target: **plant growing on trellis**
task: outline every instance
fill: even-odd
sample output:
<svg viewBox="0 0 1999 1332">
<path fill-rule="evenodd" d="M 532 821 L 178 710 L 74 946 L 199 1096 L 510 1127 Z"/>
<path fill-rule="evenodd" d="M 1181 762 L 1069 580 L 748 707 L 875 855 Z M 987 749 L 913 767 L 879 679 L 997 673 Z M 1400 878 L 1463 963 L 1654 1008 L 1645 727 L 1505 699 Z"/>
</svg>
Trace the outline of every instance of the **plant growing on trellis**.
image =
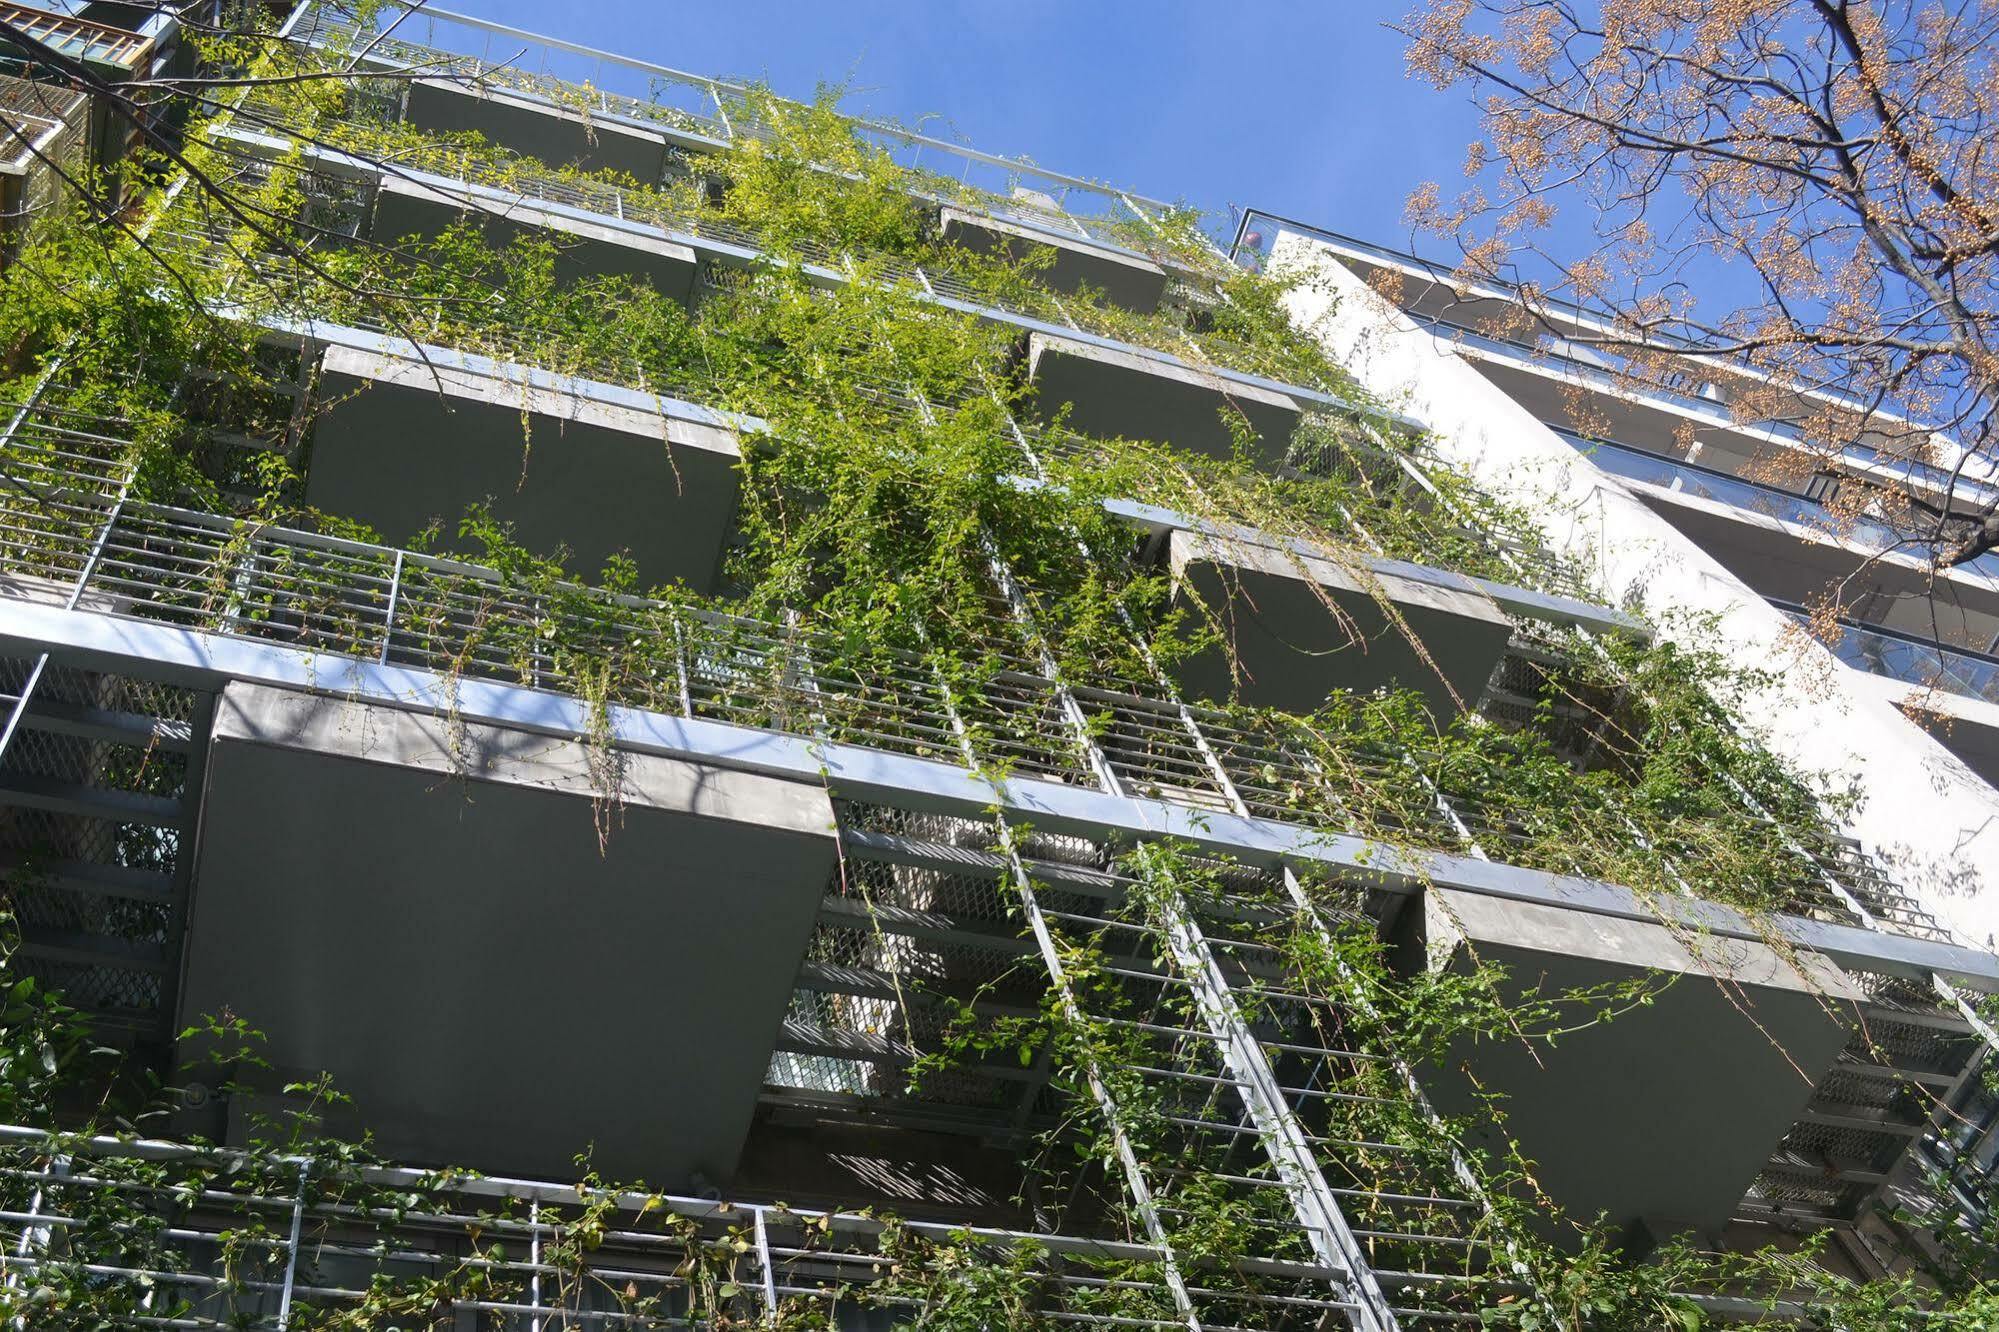
<svg viewBox="0 0 1999 1332">
<path fill-rule="evenodd" d="M 491 579 L 444 571 L 410 592 L 402 632 L 454 663 L 584 699 L 608 837 L 617 789 L 614 707 L 675 708 L 690 627 L 730 613 L 796 629 L 821 677 L 865 682 L 921 662 L 947 703 L 971 713 L 983 690 L 1045 650 L 1062 684 L 1155 683 L 1157 668 L 1226 644 L 1216 608 L 1181 600 L 1105 501 L 1147 499 L 1198 521 L 1347 552 L 1427 560 L 1484 576 L 1576 590 L 1578 573 L 1519 562 L 1536 525 L 1423 458 L 1283 311 L 1284 279 L 1220 269 L 1187 215 L 1124 223 L 1118 235 L 1206 284 L 1157 314 L 1123 311 L 1091 292 L 1050 296 L 1046 254 L 972 254 L 939 238 L 923 195 L 980 202 L 962 188 L 899 168 L 821 99 L 802 109 L 755 92 L 737 109 L 768 129 L 661 186 L 530 163 L 468 136 L 441 141 L 366 114 L 367 82 L 307 81 L 264 90 L 236 114 L 291 141 L 278 156 L 253 161 L 197 137 L 194 160 L 241 189 L 251 220 L 190 189 L 160 215 L 171 283 L 100 229 L 57 221 L 30 248 L 0 310 L 0 340 L 18 392 L 53 370 L 63 408 L 125 421 L 135 497 L 233 515 L 240 521 L 186 594 L 231 618 L 238 565 L 276 524 L 366 539 L 358 525 L 302 506 L 308 458 L 287 446 L 245 462 L 212 439 L 278 372 L 254 321 L 305 312 L 744 413 L 765 423 L 745 440 L 739 537 L 719 597 L 640 587 L 628 561 L 582 586 L 557 552 L 527 550 L 484 508 L 444 516 L 429 545 L 477 554 Z M 1763 914 L 1810 889 L 1810 870 L 1744 805 L 1743 790 L 1796 841 L 1822 839 L 1826 796 L 1741 738 L 1726 705 L 1735 676 L 1715 659 L 1671 647 L 1557 642 L 1530 727 L 1438 715 L 1414 694 L 1338 695 L 1304 718 L 1224 706 L 1241 730 L 1310 761 L 1269 764 L 1269 800 L 1299 821 L 1440 850 L 1432 789 L 1454 798 L 1517 863 L 1599 877 L 1660 897 L 1689 890 Z M 1394 976 L 1372 931 L 1329 890 L 1313 911 L 1271 897 L 1238 943 L 1270 949 L 1362 1053 L 1340 1123 L 1374 1146 L 1352 1154 L 1359 1183 L 1385 1193 L 1403 1154 L 1441 1177 L 1468 1160 L 1487 1204 L 1474 1244 L 1511 1253 L 1545 1298 L 1524 1297 L 1496 1272 L 1482 1316 L 1493 1326 L 1697 1327 L 1686 1290 L 1722 1286 L 1797 1296 L 1831 1325 L 1874 1329 L 1992 1315 L 1992 1287 L 1961 1259 L 1934 1310 L 1909 1313 L 1907 1283 L 1840 1284 L 1775 1256 L 1720 1259 L 1675 1245 L 1647 1267 L 1619 1262 L 1611 1236 L 1579 1223 L 1573 1252 L 1550 1247 L 1529 1219 L 1546 1206 L 1517 1152 L 1479 1153 L 1466 1127 L 1425 1116 L 1398 1073 L 1468 1038 L 1540 1041 L 1646 1001 L 1648 988 L 1508 1000 L 1492 971 Z M 1355 414 L 1309 422 L 1275 477 L 1244 443 L 1232 459 L 1194 458 L 1149 442 L 1080 438 L 1035 403 L 1012 332 L 926 300 L 911 265 L 933 268 L 995 304 L 1062 315 L 1081 328 L 1348 396 Z M 320 147 L 523 190 L 616 191 L 621 208 L 754 235 L 767 259 L 718 280 L 696 313 L 629 278 L 560 279 L 560 246 L 540 235 L 496 247 L 476 222 L 386 245 L 328 234 L 311 167 Z M 1067 1110 L 1033 1167 L 1066 1186 L 1098 1171 L 1091 1198 L 1129 1238 L 1144 1222 L 1109 1183 L 1111 1129 L 1164 1154 L 1167 1117 L 1114 975 L 1108 928 L 1061 930 L 1059 955 L 1079 1004 L 992 1022 L 966 1004 L 917 1080 L 995 1058 L 1047 1059 Z M 285 1134 L 173 1173 L 153 1161 L 96 1166 L 168 1201 L 106 1191 L 76 1223 L 132 1270 L 182 1263 L 167 1228 L 193 1192 L 245 1210 L 226 1242 L 224 1294 L 250 1299 L 287 1248 L 250 1200 L 298 1194 L 395 1217 L 446 1195 L 371 1184 L 366 1149 L 317 1139 L 294 1121 Z M 907 1311 L 924 1327 L 1040 1326 L 1048 1254 L 1033 1243 L 917 1233 L 882 1217 L 881 1262 L 854 1298 Z M 131 1126 L 161 1108 L 106 1080 L 78 1017 L 26 977 L 9 990 L 0 1094 L 10 1122 L 53 1123 L 83 1103 L 85 1130 Z M 498 1233 L 522 1218 L 513 1203 L 467 1222 L 468 1252 L 440 1275 L 377 1278 L 357 1302 L 302 1305 L 294 1327 L 430 1326 L 461 1302 L 518 1299 Z M 1246 1297 L 1268 1293 L 1246 1260 L 1303 1255 L 1209 1177 L 1176 1188 L 1169 1239 L 1211 1288 Z M 715 1231 L 641 1202 L 635 1211 L 684 1252 L 675 1299 L 610 1291 L 636 1319 L 752 1320 L 743 1228 Z M 61 1258 L 3 1296 L 39 1328 L 166 1315 L 137 1290 Z M 1161 928 L 1163 915 L 1243 894 L 1181 847 L 1149 846 L 1126 857 L 1118 927 Z M 838 739 L 841 703 L 784 693 L 780 662 L 727 626 L 705 631 L 714 658 L 756 663 L 733 684 L 769 724 Z M 567 1299 L 579 1299 L 621 1191 L 591 1175 L 541 1254 Z M 1156 1263 L 1109 1260 L 1081 1311 L 1139 1320 L 1172 1318 Z M 1009 779 L 1004 723 L 973 715 L 965 744 L 993 782 Z M 295 605 L 315 596 L 311 561 L 278 559 L 262 572 Z M 79 1137 L 9 1149 L 37 1169 L 84 1149 Z M 825 1302 L 784 1301 L 781 1327 L 831 1326 Z M 314 646 L 360 653 L 371 627 L 356 616 Z M 310 255 L 272 255 L 270 224 L 289 227 Z M 994 594 L 996 565 L 1019 586 L 1020 609 Z M 245 631 L 275 632 L 280 614 L 251 608 Z M 479 599 L 469 622 L 454 615 L 453 590 Z M 1360 1186 L 1354 1215 L 1367 1222 L 1380 1200 Z M 1112 1118 L 1091 1104 L 1090 1074 L 1106 1087 Z M 538 462 L 524 411 L 522 468 Z M 1587 733 L 1580 761 L 1559 728 Z M 284 47 L 231 56 L 283 62 Z M 845 270 L 830 287 L 804 265 Z M 1426 782 L 1383 779 L 1402 763 Z M 1477 532 L 1516 533 L 1503 550 Z M 1163 1011 L 1192 1025 L 1184 999 Z"/>
</svg>

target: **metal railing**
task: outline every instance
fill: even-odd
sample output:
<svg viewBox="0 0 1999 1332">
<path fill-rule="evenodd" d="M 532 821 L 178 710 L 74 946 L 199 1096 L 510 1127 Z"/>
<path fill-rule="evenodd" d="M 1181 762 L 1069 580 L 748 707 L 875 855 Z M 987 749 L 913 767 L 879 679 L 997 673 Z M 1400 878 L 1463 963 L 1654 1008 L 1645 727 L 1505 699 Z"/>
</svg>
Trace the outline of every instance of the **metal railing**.
<svg viewBox="0 0 1999 1332">
<path fill-rule="evenodd" d="M 1894 630 L 1842 621 L 1837 625 L 1838 639 L 1828 645 L 1839 659 L 1855 669 L 1918 686 L 1999 704 L 1999 657 L 1948 647 Z M 1799 607 L 1778 602 L 1779 608 L 1801 625 L 1811 626 L 1811 617 Z"/>
<path fill-rule="evenodd" d="M 330 1161 L 145 1140 L 60 1139 L 36 1128 L 0 1127 L 0 1235 L 7 1239 L 8 1301 L 56 1304 L 69 1281 L 87 1282 L 98 1310 L 127 1300 L 131 1324 L 198 1329 L 282 1329 L 306 1315 L 351 1317 L 390 1290 L 425 1291 L 442 1306 L 493 1328 L 844 1325 L 842 1315 L 899 1324 L 915 1319 L 924 1297 L 977 1299 L 982 1265 L 1016 1272 L 1020 1314 L 1063 1324 L 1128 1328 L 1185 1328 L 1162 1302 L 1147 1300 L 1163 1256 L 1155 1246 L 1114 1238 L 938 1224 L 769 1204 Z M 1302 1287 L 1284 1303 L 1302 1323 L 1339 1312 L 1338 1304 Z M 106 1224 L 112 1214 L 140 1218 L 137 1225 Z"/>
<path fill-rule="evenodd" d="M 286 647 L 573 695 L 586 655 L 609 701 L 647 710 L 789 732 L 958 766 L 962 726 L 981 761 L 1013 773 L 1190 806 L 1220 811 L 1238 800 L 1248 817 L 1311 828 L 1335 827 L 1419 847 L 1601 878 L 1610 864 L 1630 866 L 1636 849 L 1606 829 L 1632 825 L 1621 794 L 1607 784 L 1594 788 L 1607 807 L 1553 809 L 1504 797 L 1437 755 L 1396 751 L 1356 721 L 1184 704 L 1151 683 L 1055 681 L 1025 646 L 1002 653 L 996 665 L 965 678 L 916 653 L 856 644 L 803 623 L 783 625 L 565 584 L 524 587 L 475 564 L 170 507 L 113 500 L 120 444 L 70 423 L 24 427 L 0 471 L 0 562 L 28 586 L 75 586 L 76 605 Z M 1734 810 L 1716 824 L 1688 816 L 1652 849 L 1663 881 L 1707 886 L 1725 898 L 1739 888 L 1760 901 L 1779 890 L 1796 911 L 1850 923 L 1855 918 L 1824 887 L 1828 875 L 1875 902 L 1884 884 L 1838 862 L 1837 846 L 1758 860 L 1756 871 L 1777 881 L 1747 884 L 1726 846 L 1770 840 L 1758 820 Z M 1925 934 L 1936 927 L 1918 918 L 1899 928 Z"/>
<path fill-rule="evenodd" d="M 1779 487 L 1607 441 L 1590 439 L 1552 424 L 1549 428 L 1606 471 L 1625 478 L 1722 503 L 1738 509 L 1777 518 L 1878 553 L 1903 552 L 1920 558 L 1930 542 L 1863 515 L 1849 514 Z M 1999 578 L 1999 556 L 1986 554 L 1962 566 Z"/>
<path fill-rule="evenodd" d="M 361 28 L 335 4 L 317 4 L 293 36 L 302 43 L 346 51 L 366 50 L 369 60 L 528 97 L 562 109 L 654 127 L 717 146 L 773 137 L 774 129 L 759 118 L 748 86 L 639 61 L 441 10 L 388 8 L 374 28 Z M 1145 254 L 1144 234 L 1171 206 L 1102 184 L 1055 172 L 878 121 L 849 117 L 848 122 L 859 141 L 887 152 L 913 174 L 915 187 L 938 201 L 1125 253 Z M 618 91 L 620 81 L 636 91 Z M 453 47 L 478 46 L 477 53 Z"/>
</svg>

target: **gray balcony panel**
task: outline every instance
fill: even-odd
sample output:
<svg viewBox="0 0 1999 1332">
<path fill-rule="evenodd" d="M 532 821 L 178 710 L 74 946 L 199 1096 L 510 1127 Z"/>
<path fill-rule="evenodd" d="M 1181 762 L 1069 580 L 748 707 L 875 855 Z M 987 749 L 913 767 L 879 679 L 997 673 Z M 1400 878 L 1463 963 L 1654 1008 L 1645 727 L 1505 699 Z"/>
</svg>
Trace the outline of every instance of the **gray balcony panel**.
<svg viewBox="0 0 1999 1332">
<path fill-rule="evenodd" d="M 1178 595 L 1191 605 L 1193 597 L 1219 617 L 1242 677 L 1231 680 L 1229 654 L 1217 647 L 1189 659 L 1175 669 L 1182 686 L 1199 697 L 1225 700 L 1235 686 L 1244 702 L 1302 712 L 1317 708 L 1332 690 L 1396 686 L 1421 690 L 1442 717 L 1476 705 L 1512 634 L 1512 622 L 1487 597 L 1374 569 L 1358 557 L 1351 566 L 1246 542 L 1176 530 L 1169 538 L 1168 556 Z M 1423 643 L 1428 660 L 1418 654 L 1410 637 Z"/>
<path fill-rule="evenodd" d="M 1552 1000 L 1568 990 L 1651 977 L 1672 982 L 1647 1005 L 1562 1036 L 1553 1046 L 1506 1037 L 1484 1042 L 1461 1038 L 1425 1082 L 1443 1113 L 1470 1113 L 1475 1103 L 1463 1065 L 1487 1088 L 1505 1096 L 1509 1130 L 1537 1166 L 1537 1178 L 1549 1195 L 1582 1220 L 1604 1211 L 1615 1225 L 1641 1222 L 1655 1236 L 1722 1227 L 1846 1045 L 1859 993 L 1829 960 L 1802 949 L 1784 954 L 1761 942 L 1676 932 L 1661 924 L 1433 888 L 1426 893 L 1423 925 L 1429 966 L 1460 971 L 1484 961 L 1507 969 L 1503 990 Z M 1586 1023 L 1597 1005 L 1569 1005 L 1568 1018 Z"/>
<path fill-rule="evenodd" d="M 405 542 L 439 518 L 448 541 L 469 505 L 490 500 L 495 517 L 514 525 L 516 539 L 541 554 L 565 545 L 572 553 L 571 568 L 594 575 L 614 552 L 630 553 L 646 586 L 678 580 L 704 592 L 714 581 L 738 495 L 740 453 L 732 431 L 665 410 L 646 411 L 416 359 L 334 347 L 326 353 L 322 373 L 324 408 L 315 429 L 307 499 L 321 510 L 367 522 L 393 542 Z"/>
<path fill-rule="evenodd" d="M 1215 457 L 1230 457 L 1235 439 L 1222 413 L 1237 412 L 1257 436 L 1257 452 L 1267 460 L 1280 459 L 1304 409 L 1299 401 L 1283 393 L 1227 380 L 1196 368 L 1118 348 L 1036 332 L 1029 339 L 1028 374 L 1035 385 L 1043 414 L 1051 416 L 1064 404 L 1071 406 L 1067 424 L 1083 434 L 1153 440 Z"/>
<path fill-rule="evenodd" d="M 231 1012 L 272 1034 L 268 1057 L 277 1069 L 328 1070 L 355 1100 L 351 1115 L 390 1157 L 569 1178 L 573 1154 L 594 1142 L 595 1164 L 613 1176 L 684 1190 L 695 1172 L 723 1183 L 736 1166 L 836 850 L 830 797 L 814 786 L 653 756 L 619 754 L 617 807 L 592 811 L 603 782 L 601 757 L 573 740 L 238 683 L 221 694 L 210 753 L 183 1016 Z M 611 821 L 601 849 L 595 813 Z"/>
<path fill-rule="evenodd" d="M 1019 259 L 1044 247 L 1054 252 L 1050 266 L 1039 273 L 1039 280 L 1059 292 L 1074 293 L 1086 285 L 1103 293 L 1112 304 L 1144 313 L 1156 310 L 1168 284 L 1166 269 L 1138 255 L 1109 250 L 1079 238 L 1066 238 L 981 213 L 945 205 L 940 211 L 939 227 L 942 238 L 975 253 Z"/>
<path fill-rule="evenodd" d="M 625 275 L 645 279 L 661 292 L 689 304 L 700 263 L 691 248 L 662 239 L 536 206 L 532 201 L 488 197 L 484 192 L 469 192 L 417 179 L 388 176 L 383 179 L 376 204 L 373 235 L 388 243 L 412 235 L 434 237 L 462 218 L 477 218 L 488 242 L 501 247 L 520 235 L 550 233 L 562 248 L 557 261 L 557 278 L 565 283 L 583 277 Z"/>
<path fill-rule="evenodd" d="M 665 160 L 665 137 L 586 116 L 581 112 L 449 80 L 417 79 L 409 84 L 404 118 L 412 125 L 432 133 L 476 131 L 493 144 L 557 167 L 573 165 L 588 170 L 622 171 L 649 185 L 662 180 Z"/>
</svg>

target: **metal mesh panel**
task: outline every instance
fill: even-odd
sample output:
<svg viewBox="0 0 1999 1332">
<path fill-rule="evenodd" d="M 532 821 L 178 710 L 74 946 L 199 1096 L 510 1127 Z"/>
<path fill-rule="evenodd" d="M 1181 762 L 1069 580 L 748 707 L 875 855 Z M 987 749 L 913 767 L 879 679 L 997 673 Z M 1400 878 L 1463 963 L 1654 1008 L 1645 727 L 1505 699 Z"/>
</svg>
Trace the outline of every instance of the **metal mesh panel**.
<svg viewBox="0 0 1999 1332">
<path fill-rule="evenodd" d="M 51 658 L 37 670 L 33 661 L 7 661 L 3 672 L 16 694 L 14 729 L 0 764 L 0 868 L 4 868 L 4 893 L 22 936 L 17 964 L 63 989 L 70 1002 L 88 1013 L 140 1024 L 152 1035 L 164 1035 L 173 1015 L 167 1011 L 182 924 L 181 853 L 192 818 L 189 778 L 197 740 L 192 728 L 202 705 L 193 691 L 129 677 L 91 672 Z"/>
<path fill-rule="evenodd" d="M 127 1017 L 150 1024 L 159 1014 L 163 992 L 161 976 L 153 973 L 116 965 L 69 962 L 29 954 L 14 963 L 21 974 L 34 977 L 46 986 L 63 994 L 66 1001 L 81 1011 L 112 1018 Z"/>
</svg>

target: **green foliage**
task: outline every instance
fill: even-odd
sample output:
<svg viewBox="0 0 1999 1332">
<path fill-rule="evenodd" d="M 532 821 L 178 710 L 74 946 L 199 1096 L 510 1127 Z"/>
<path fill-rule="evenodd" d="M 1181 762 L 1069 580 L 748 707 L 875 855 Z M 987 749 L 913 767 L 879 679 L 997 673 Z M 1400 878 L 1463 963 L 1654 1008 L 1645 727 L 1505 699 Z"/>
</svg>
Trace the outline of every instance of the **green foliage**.
<svg viewBox="0 0 1999 1332">
<path fill-rule="evenodd" d="M 1535 559 L 1535 524 L 1424 457 L 1286 314 L 1291 281 L 1218 267 L 1191 215 L 1126 220 L 1107 233 L 1197 282 L 1157 313 L 1046 289 L 1050 250 L 972 254 L 937 235 L 932 202 L 1002 203 L 900 166 L 837 113 L 835 91 L 802 108 L 753 91 L 730 114 L 760 130 L 662 186 L 526 162 L 469 136 L 430 139 L 375 113 L 387 101 L 364 81 L 308 80 L 261 89 L 244 111 L 291 141 L 277 159 L 249 164 L 197 139 L 190 157 L 237 193 L 185 189 L 160 211 L 150 250 L 81 220 L 51 222 L 10 270 L 0 310 L 0 359 L 15 400 L 49 382 L 63 409 L 120 421 L 138 497 L 228 515 L 236 523 L 179 595 L 219 617 L 254 534 L 271 522 L 366 538 L 353 519 L 303 506 L 309 455 L 270 393 L 300 368 L 259 338 L 254 321 L 314 316 L 735 411 L 763 422 L 744 438 L 736 535 L 718 597 L 652 588 L 620 557 L 583 587 L 559 550 L 527 550 L 484 503 L 440 518 L 427 544 L 476 557 L 494 577 L 409 576 L 402 632 L 446 661 L 585 699 L 603 802 L 616 799 L 611 707 L 677 708 L 688 636 L 723 611 L 809 635 L 816 670 L 865 688 L 916 663 L 953 704 L 1021 673 L 1085 687 L 1156 686 L 1156 667 L 1228 647 L 1224 609 L 1180 596 L 1107 501 L 1144 500 L 1208 525 L 1322 548 L 1366 586 L 1376 555 L 1575 592 L 1580 576 Z M 1381 1196 L 1473 1172 L 1482 1204 L 1467 1252 L 1506 1255 L 1539 1294 L 1523 1296 L 1494 1262 L 1483 1317 L 1493 1328 L 1700 1329 L 1696 1289 L 1796 1300 L 1832 1327 L 1900 1329 L 1991 1321 L 1995 1298 L 1973 1235 L 1937 1237 L 1953 1254 L 1920 1302 L 1910 1282 L 1844 1283 L 1778 1254 L 1719 1258 L 1676 1244 L 1638 1265 L 1584 1218 L 1552 1246 L 1532 1165 L 1505 1142 L 1503 1104 L 1461 1122 L 1433 1120 L 1407 1076 L 1479 1041 L 1549 1046 L 1652 1001 L 1655 982 L 1557 994 L 1520 990 L 1493 968 L 1398 975 L 1349 893 L 1315 884 L 1305 905 L 1241 885 L 1235 868 L 1159 843 L 1125 856 L 1110 923 L 1058 929 L 1059 987 L 1039 957 L 1018 964 L 1043 984 L 1038 1008 L 995 1018 L 979 999 L 936 993 L 945 1029 L 910 1070 L 918 1089 L 990 1063 L 1046 1069 L 1062 1114 L 1023 1169 L 1052 1214 L 1141 1240 L 1145 1223 L 1115 1183 L 1120 1137 L 1148 1165 L 1200 1165 L 1170 1190 L 1169 1240 L 1209 1292 L 1250 1301 L 1282 1288 L 1250 1261 L 1311 1261 L 1307 1240 L 1257 1215 L 1211 1161 L 1182 1161 L 1141 1023 L 1198 1027 L 1206 1018 L 1186 995 L 1140 1008 L 1116 968 L 1132 954 L 1170 970 L 1154 940 L 1187 913 L 1280 961 L 1283 980 L 1318 1002 L 1302 1033 L 1354 1056 L 1324 1130 L 1352 1177 L 1354 1225 L 1397 1224 Z M 1612 881 L 1660 899 L 1689 892 L 1764 913 L 1812 896 L 1829 797 L 1742 736 L 1731 695 L 1756 683 L 1708 653 L 1552 636 L 1526 722 L 1441 716 L 1416 693 L 1334 694 L 1310 716 L 1225 710 L 1246 751 L 1269 753 L 1260 813 L 1423 850 L 1461 846 L 1435 808 L 1441 792 L 1508 861 Z M 1348 397 L 1355 405 L 1267 453 L 1243 433 L 1232 459 L 1196 458 L 1153 441 L 1078 438 L 1021 377 L 1016 331 L 929 299 L 930 273 L 1003 308 Z M 501 242 L 475 221 L 385 244 L 339 234 L 311 168 L 315 144 L 534 194 L 614 201 L 628 216 L 753 241 L 762 258 L 717 278 L 694 312 L 639 280 L 571 273 L 564 245 L 541 233 Z M 284 1241 L 250 1199 L 298 1193 L 391 1217 L 445 1197 L 369 1184 L 370 1150 L 322 1133 L 338 1089 L 314 1078 L 289 1085 L 290 1109 L 255 1121 L 253 1149 L 169 1168 L 139 1159 L 97 1167 L 134 1189 L 77 1195 L 99 1265 L 149 1269 L 182 1261 L 165 1231 L 205 1192 L 244 1208 L 224 1247 L 224 1295 L 248 1299 L 281 1260 Z M 43 1168 L 99 1130 L 126 1132 L 165 1113 L 39 978 L 20 973 L 10 933 L 0 940 L 0 1120 L 78 1128 L 12 1157 Z M 936 1329 L 1045 1326 L 1051 1256 L 1040 1244 L 913 1231 L 884 1216 L 879 1262 L 854 1297 Z M 634 1209 L 584 1164 L 582 1185 L 540 1258 L 567 1300 L 605 1296 L 631 1316 L 725 1327 L 754 1317 L 745 1225 L 705 1229 L 646 1202 L 636 1212 L 682 1260 L 674 1300 L 597 1287 L 589 1256 Z M 515 1207 L 468 1221 L 463 1259 L 421 1278 L 380 1275 L 358 1303 L 300 1306 L 295 1328 L 431 1327 L 457 1302 L 518 1299 L 493 1232 Z M 39 1328 L 101 1326 L 186 1312 L 88 1270 L 77 1251 L 0 1296 L 0 1313 Z M 834 739 L 881 725 L 781 687 L 785 665 L 711 627 L 704 652 L 744 663 L 731 706 L 761 723 Z M 1093 1278 L 1068 1311 L 1143 1321 L 1176 1320 L 1156 1262 L 1063 1257 Z M 218 1087 L 261 1070 L 253 1032 L 226 1014 L 187 1034 L 212 1060 Z M 279 74 L 312 72 L 314 60 L 247 39 L 214 49 L 218 63 Z M 1002 782 L 1011 760 L 1002 721 L 972 716 L 971 760 Z M 1245 1021 L 1272 1028 L 1299 1023 L 1283 1000 L 1244 989 Z M 265 573 L 311 606 L 315 567 L 287 554 Z M 360 651 L 369 622 L 327 617 L 322 649 Z M 781 1326 L 830 1327 L 826 1302 L 787 1299 Z M 536 467 L 537 438 L 523 412 L 522 471 Z M 227 613 L 265 633 L 276 616 L 255 608 Z M 830 1244 L 831 1222 L 808 1221 L 802 1244 Z M 483 613 L 504 602 L 535 607 L 528 620 Z M 996 569 L 1019 591 L 1018 608 L 997 594 Z"/>
</svg>

